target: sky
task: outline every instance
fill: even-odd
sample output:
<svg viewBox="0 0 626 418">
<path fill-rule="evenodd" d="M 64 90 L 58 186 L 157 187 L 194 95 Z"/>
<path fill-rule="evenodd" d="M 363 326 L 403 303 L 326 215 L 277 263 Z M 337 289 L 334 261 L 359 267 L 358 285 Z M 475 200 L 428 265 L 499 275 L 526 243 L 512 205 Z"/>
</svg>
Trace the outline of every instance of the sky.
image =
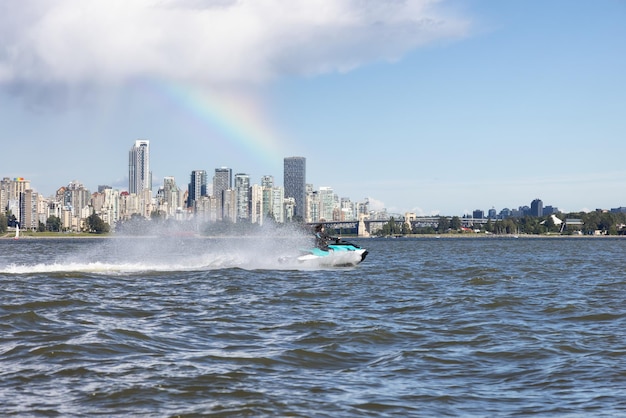
<svg viewBox="0 0 626 418">
<path fill-rule="evenodd" d="M 462 216 L 476 210 L 519 208 L 536 198 L 565 212 L 626 207 L 626 1 L 622 0 L 454 0 L 48 0 L 0 1 L 0 177 L 25 177 L 36 191 L 48 196 L 74 180 L 95 192 L 100 184 L 128 190 L 128 154 L 137 139 L 149 139 L 155 193 L 165 176 L 173 176 L 181 189 L 186 190 L 192 171 L 229 167 L 260 185 L 262 175 L 274 175 L 276 185 L 283 185 L 283 157 L 305 156 L 307 181 L 315 187 L 331 187 L 337 195 L 359 203 L 368 198 L 373 209 L 403 214 Z"/>
</svg>

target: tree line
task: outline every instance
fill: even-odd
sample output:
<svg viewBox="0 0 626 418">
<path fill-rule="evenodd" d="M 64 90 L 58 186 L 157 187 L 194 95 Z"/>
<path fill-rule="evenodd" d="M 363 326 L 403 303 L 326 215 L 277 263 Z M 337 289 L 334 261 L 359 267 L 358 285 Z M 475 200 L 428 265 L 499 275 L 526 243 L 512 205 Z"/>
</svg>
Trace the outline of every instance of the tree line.
<svg viewBox="0 0 626 418">
<path fill-rule="evenodd" d="M 110 226 L 94 213 L 88 217 L 85 226 L 85 232 L 100 234 L 108 233 L 110 230 Z M 35 232 L 65 232 L 62 226 L 62 220 L 57 216 L 52 215 L 44 222 L 39 221 Z M 7 233 L 9 227 L 15 228 L 19 223 L 14 215 L 9 210 L 6 214 L 0 213 L 0 234 L 4 234 Z"/>
<path fill-rule="evenodd" d="M 489 219 L 486 223 L 474 226 L 480 232 L 500 235 L 509 234 L 531 234 L 535 235 L 559 233 L 565 235 L 579 233 L 589 235 L 598 233 L 604 235 L 626 235 L 626 212 L 617 212 L 595 211 L 593 212 L 576 212 L 565 214 L 557 214 L 556 217 L 563 222 L 567 219 L 580 219 L 582 224 L 579 228 L 563 228 L 561 224 L 555 223 L 552 215 L 541 217 L 525 216 L 517 218 L 495 219 Z M 450 217 L 440 216 L 436 225 L 430 226 L 411 226 L 407 223 L 392 217 L 374 234 L 380 236 L 389 236 L 419 234 L 440 234 L 463 233 L 462 218 L 456 216 Z M 117 229 L 126 233 L 143 233 L 150 223 L 161 222 L 170 223 L 178 221 L 163 220 L 156 211 L 151 216 L 151 221 L 143 218 L 139 215 L 132 216 L 130 221 L 118 222 Z M 97 214 L 94 213 L 87 218 L 83 232 L 98 234 L 105 234 L 110 232 L 110 225 L 103 221 Z M 237 225 L 230 222 L 207 224 L 202 232 L 211 234 L 229 232 L 235 229 L 254 228 L 250 225 Z M 63 232 L 61 219 L 56 216 L 50 216 L 45 223 L 39 222 L 37 232 Z M 5 234 L 9 227 L 15 227 L 17 223 L 16 217 L 9 212 L 0 214 L 0 233 Z"/>
<path fill-rule="evenodd" d="M 517 218 L 495 219 L 488 219 L 486 223 L 474 226 L 471 232 L 476 232 L 502 235 L 507 234 L 529 234 L 533 235 L 550 234 L 559 234 L 568 235 L 581 233 L 587 235 L 597 234 L 608 235 L 626 235 L 626 212 L 613 212 L 595 211 L 593 212 L 576 212 L 565 214 L 559 214 L 555 216 L 564 223 L 554 222 L 552 215 L 540 217 L 526 216 Z M 450 217 L 440 216 L 436 225 L 430 226 L 411 226 L 407 223 L 392 217 L 375 235 L 380 236 L 391 236 L 415 234 L 446 234 L 467 232 L 462 228 L 462 218 L 456 216 Z M 580 227 L 564 227 L 565 219 L 580 219 L 582 224 Z"/>
</svg>

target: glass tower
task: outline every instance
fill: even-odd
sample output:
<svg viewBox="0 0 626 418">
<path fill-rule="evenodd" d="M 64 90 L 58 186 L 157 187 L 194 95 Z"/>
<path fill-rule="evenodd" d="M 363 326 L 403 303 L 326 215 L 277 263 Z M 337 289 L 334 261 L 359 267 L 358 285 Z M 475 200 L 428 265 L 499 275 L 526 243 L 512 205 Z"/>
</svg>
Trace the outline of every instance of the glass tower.
<svg viewBox="0 0 626 418">
<path fill-rule="evenodd" d="M 531 203 L 531 207 L 530 212 L 531 216 L 539 217 L 543 216 L 543 203 L 541 199 L 534 199 Z"/>
<path fill-rule="evenodd" d="M 284 198 L 294 198 L 295 204 L 294 217 L 304 221 L 306 213 L 305 207 L 306 185 L 306 159 L 303 157 L 286 157 L 284 160 Z"/>
<path fill-rule="evenodd" d="M 234 188 L 236 196 L 236 221 L 249 220 L 250 216 L 250 179 L 248 174 L 243 173 L 235 174 L 234 183 Z"/>
<path fill-rule="evenodd" d="M 129 153 L 129 193 L 137 194 L 137 195 L 141 194 L 146 190 L 152 191 L 152 174 L 150 170 L 149 147 L 149 140 L 137 140 Z"/>
<path fill-rule="evenodd" d="M 232 169 L 225 167 L 215 168 L 215 174 L 213 178 L 213 194 L 217 204 L 217 219 L 221 221 L 224 217 L 224 198 L 225 200 L 224 192 L 227 190 L 231 190 L 232 186 Z"/>
<path fill-rule="evenodd" d="M 207 174 L 205 170 L 194 170 L 191 174 L 190 182 L 188 188 L 188 196 L 187 207 L 194 207 L 195 202 L 202 196 L 207 195 Z"/>
</svg>

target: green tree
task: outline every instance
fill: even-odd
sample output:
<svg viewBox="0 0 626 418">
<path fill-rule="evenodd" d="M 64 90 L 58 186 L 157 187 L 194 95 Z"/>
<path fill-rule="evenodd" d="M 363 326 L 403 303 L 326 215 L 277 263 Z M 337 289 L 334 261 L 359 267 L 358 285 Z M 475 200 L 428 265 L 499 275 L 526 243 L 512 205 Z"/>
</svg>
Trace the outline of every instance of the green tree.
<svg viewBox="0 0 626 418">
<path fill-rule="evenodd" d="M 52 215 L 46 221 L 46 230 L 48 231 L 55 232 L 59 232 L 61 231 L 62 223 L 60 218 L 56 216 Z"/>
<path fill-rule="evenodd" d="M 7 232 L 8 228 L 8 220 L 6 216 L 2 213 L 0 213 L 0 233 L 2 233 L 3 234 Z"/>
<path fill-rule="evenodd" d="M 521 233 L 530 234 L 539 234 L 545 232 L 545 228 L 539 224 L 539 218 L 530 216 L 523 216 L 519 221 L 519 229 Z"/>
<path fill-rule="evenodd" d="M 552 215 L 550 215 L 545 219 L 544 223 L 544 227 L 545 227 L 547 232 L 559 232 L 560 228 L 560 226 L 556 224 Z"/>
<path fill-rule="evenodd" d="M 397 224 L 395 218 L 391 217 L 387 223 L 386 222 L 378 232 L 377 230 L 377 235 L 382 236 L 387 236 L 401 234 L 403 230 L 402 227 Z"/>
<path fill-rule="evenodd" d="M 504 221 L 500 220 L 496 220 L 493 225 L 492 230 L 493 233 L 498 234 L 503 234 L 505 230 L 504 223 Z"/>
<path fill-rule="evenodd" d="M 455 230 L 457 231 L 461 229 L 462 224 L 461 219 L 457 216 L 453 216 L 450 221 L 449 227 L 453 230 Z"/>
<path fill-rule="evenodd" d="M 507 218 L 502 220 L 497 220 L 493 223 L 491 227 L 492 231 L 489 231 L 489 219 L 487 225 L 485 228 L 486 231 L 492 232 L 495 234 L 511 234 L 516 233 L 516 226 L 514 220 Z"/>
<path fill-rule="evenodd" d="M 491 218 L 489 218 L 484 228 L 486 232 L 493 233 L 494 231 L 494 227 Z"/>
<path fill-rule="evenodd" d="M 89 232 L 93 232 L 99 234 L 108 233 L 110 229 L 108 224 L 103 221 L 95 212 L 87 218 L 87 224 Z"/>
<path fill-rule="evenodd" d="M 447 233 L 450 225 L 450 223 L 446 216 L 440 216 L 439 219 L 437 229 L 438 233 Z"/>
<path fill-rule="evenodd" d="M 600 229 L 599 224 L 600 226 L 600 217 L 598 211 L 593 211 L 595 212 L 577 214 L 577 218 L 581 219 L 583 221 L 582 232 L 585 234 L 593 234 L 596 230 Z"/>
<path fill-rule="evenodd" d="M 616 226 L 615 216 L 611 213 L 601 213 L 599 222 L 598 227 L 603 233 L 614 234 L 616 233 L 615 224 Z"/>
</svg>

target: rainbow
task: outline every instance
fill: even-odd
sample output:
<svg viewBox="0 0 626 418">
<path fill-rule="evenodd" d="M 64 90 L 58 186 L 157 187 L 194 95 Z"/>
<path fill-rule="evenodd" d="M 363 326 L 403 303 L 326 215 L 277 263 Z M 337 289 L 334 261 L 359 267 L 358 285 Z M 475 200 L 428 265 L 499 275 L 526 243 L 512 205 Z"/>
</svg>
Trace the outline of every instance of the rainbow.
<svg viewBox="0 0 626 418">
<path fill-rule="evenodd" d="M 218 147 L 222 147 L 224 143 L 216 143 L 220 141 L 226 141 L 256 159 L 260 158 L 274 163 L 283 159 L 280 139 L 273 128 L 268 125 L 267 120 L 262 111 L 262 106 L 251 99 L 225 95 L 194 88 L 180 83 L 151 80 L 151 85 L 176 108 L 186 114 L 194 117 L 216 134 L 212 137 Z"/>
</svg>

